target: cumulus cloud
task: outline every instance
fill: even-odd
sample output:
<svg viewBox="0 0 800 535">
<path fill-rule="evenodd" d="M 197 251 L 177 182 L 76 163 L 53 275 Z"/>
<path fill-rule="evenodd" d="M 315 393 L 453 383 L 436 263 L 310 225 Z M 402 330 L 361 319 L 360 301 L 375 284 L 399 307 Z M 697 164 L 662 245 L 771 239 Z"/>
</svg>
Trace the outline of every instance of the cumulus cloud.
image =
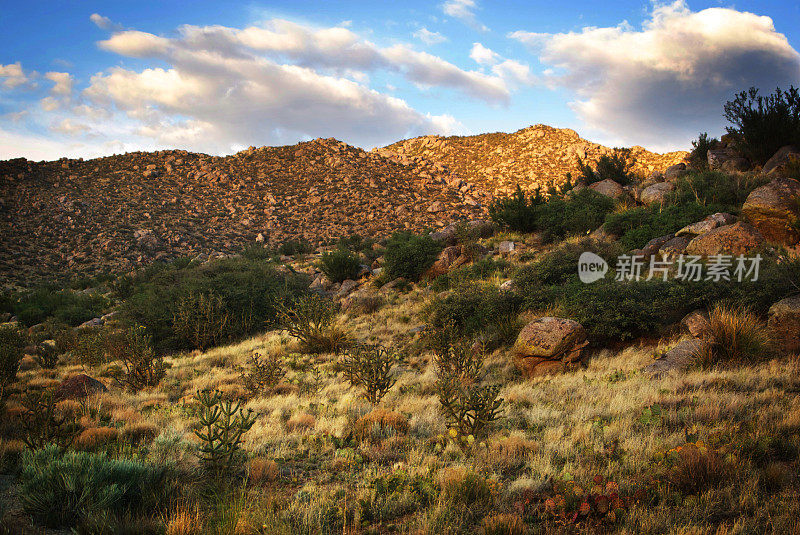
<svg viewBox="0 0 800 535">
<path fill-rule="evenodd" d="M 0 80 L 2 80 L 2 86 L 8 89 L 14 89 L 27 83 L 30 81 L 29 76 L 24 72 L 20 62 L 16 62 L 16 63 L 5 65 L 0 64 Z"/>
<path fill-rule="evenodd" d="M 413 36 L 428 45 L 433 45 L 448 41 L 448 39 L 440 33 L 428 30 L 428 29 L 424 27 L 413 33 Z"/>
<path fill-rule="evenodd" d="M 97 13 L 95 13 L 90 16 L 91 23 L 92 22 L 101 29 L 108 31 L 118 31 L 122 29 L 121 25 L 113 22 L 110 18 L 101 15 Z"/>
<path fill-rule="evenodd" d="M 138 31 L 130 30 L 117 33 L 107 40 L 101 41 L 98 44 L 102 49 L 126 56 L 140 58 L 157 56 L 165 53 L 169 44 L 169 40 L 149 33 Z"/>
<path fill-rule="evenodd" d="M 655 6 L 648 21 L 638 30 L 625 23 L 614 27 L 586 28 L 579 32 L 552 34 L 513 32 L 509 36 L 532 47 L 542 62 L 553 67 L 548 76 L 549 83 L 574 90 L 578 98 L 571 105 L 579 117 L 589 126 L 621 142 L 646 144 L 659 148 L 684 148 L 699 131 L 722 131 L 722 104 L 738 91 L 754 85 L 768 91 L 800 81 L 800 55 L 776 29 L 771 18 L 727 8 L 711 8 L 693 13 L 683 0 Z"/>
<path fill-rule="evenodd" d="M 44 77 L 55 83 L 50 92 L 55 95 L 66 96 L 71 95 L 74 81 L 72 76 L 68 73 L 64 72 L 47 72 Z"/>
<path fill-rule="evenodd" d="M 479 42 L 474 43 L 470 53 L 470 57 L 479 64 L 484 65 L 492 65 L 498 62 L 500 57 L 497 53 L 486 47 Z"/>
<path fill-rule="evenodd" d="M 458 19 L 469 26 L 479 31 L 485 32 L 490 29 L 478 21 L 474 11 L 477 8 L 475 0 L 446 0 L 442 5 L 442 10 L 447 15 Z"/>
</svg>

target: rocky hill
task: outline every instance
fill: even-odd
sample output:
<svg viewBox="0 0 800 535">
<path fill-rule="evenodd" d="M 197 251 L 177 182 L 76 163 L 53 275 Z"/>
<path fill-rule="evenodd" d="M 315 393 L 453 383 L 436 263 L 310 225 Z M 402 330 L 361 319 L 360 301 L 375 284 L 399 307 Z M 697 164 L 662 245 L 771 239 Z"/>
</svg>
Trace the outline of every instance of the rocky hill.
<svg viewBox="0 0 800 535">
<path fill-rule="evenodd" d="M 44 279 L 127 270 L 150 261 L 177 257 L 232 253 L 252 243 L 278 244 L 289 238 L 303 238 L 316 244 L 351 234 L 383 237 L 398 229 L 419 230 L 446 225 L 456 219 L 483 217 L 493 196 L 512 190 L 518 183 L 526 189 L 563 181 L 567 171 L 576 171 L 578 158 L 594 160 L 611 149 L 582 140 L 574 131 L 538 125 L 512 134 L 488 134 L 466 137 L 420 137 L 368 152 L 333 139 L 319 139 L 290 146 L 251 148 L 231 156 L 217 157 L 183 151 L 137 152 L 85 161 L 64 159 L 51 162 L 33 162 L 21 159 L 0 162 L 0 277 L 5 284 L 27 284 Z M 684 158 L 685 153 L 654 154 L 637 147 L 632 152 L 642 173 L 663 169 Z"/>
<path fill-rule="evenodd" d="M 579 170 L 578 159 L 593 163 L 602 155 L 611 153 L 613 149 L 582 139 L 574 130 L 553 128 L 545 125 L 535 125 L 510 134 L 504 133 L 493 133 L 470 136 L 424 136 L 401 141 L 376 150 L 377 153 L 400 163 L 412 163 L 426 161 L 445 167 L 450 171 L 450 184 L 459 187 L 473 187 L 492 195 L 504 195 L 513 191 L 518 184 L 525 190 L 565 183 L 567 172 L 575 174 Z M 633 171 L 645 176 L 654 171 L 662 171 L 672 165 L 683 161 L 688 153 L 682 151 L 660 154 L 648 151 L 642 147 L 634 146 L 631 150 L 631 158 L 635 161 Z"/>
</svg>

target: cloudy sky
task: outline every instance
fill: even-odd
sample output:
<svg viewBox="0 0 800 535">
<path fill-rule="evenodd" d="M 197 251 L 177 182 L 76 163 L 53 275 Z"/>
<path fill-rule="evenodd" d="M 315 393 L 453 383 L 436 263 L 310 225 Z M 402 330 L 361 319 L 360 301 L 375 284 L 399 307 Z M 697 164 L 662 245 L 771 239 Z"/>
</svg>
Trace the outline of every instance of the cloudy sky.
<svg viewBox="0 0 800 535">
<path fill-rule="evenodd" d="M 317 137 L 333 137 L 367 148 L 418 135 L 512 131 L 537 123 L 573 128 L 586 138 L 614 146 L 642 145 L 657 150 L 685 149 L 701 130 L 717 135 L 723 132 L 722 104 L 738 91 L 754 85 L 768 91 L 800 82 L 800 4 L 794 0 L 691 1 L 575 0 L 517 0 L 356 1 L 184 2 L 100 1 L 49 2 L 31 0 L 5 3 L 0 16 L 0 158 L 22 156 L 38 160 L 174 147 L 225 155 L 250 146 L 289 144 Z"/>
</svg>

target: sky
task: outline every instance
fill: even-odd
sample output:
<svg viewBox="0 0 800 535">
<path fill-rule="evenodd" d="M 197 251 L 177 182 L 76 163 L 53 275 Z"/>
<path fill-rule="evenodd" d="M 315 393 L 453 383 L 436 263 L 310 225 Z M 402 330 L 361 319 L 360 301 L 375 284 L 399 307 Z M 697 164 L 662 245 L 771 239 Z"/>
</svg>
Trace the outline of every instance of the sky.
<svg viewBox="0 0 800 535">
<path fill-rule="evenodd" d="M 641 145 L 659 151 L 688 149 L 699 133 L 724 134 L 723 103 L 752 85 L 765 92 L 800 84 L 800 2 L 786 0 L 698 1 L 569 0 L 307 1 L 232 2 L 206 1 L 0 1 L 0 158 L 25 157 L 33 160 L 99 156 L 132 151 L 177 148 L 224 156 L 251 146 L 291 144 L 320 137 L 333 137 L 367 149 L 422 134 L 461 135 L 517 130 L 538 123 L 576 130 L 585 138 L 611 146 Z"/>
</svg>

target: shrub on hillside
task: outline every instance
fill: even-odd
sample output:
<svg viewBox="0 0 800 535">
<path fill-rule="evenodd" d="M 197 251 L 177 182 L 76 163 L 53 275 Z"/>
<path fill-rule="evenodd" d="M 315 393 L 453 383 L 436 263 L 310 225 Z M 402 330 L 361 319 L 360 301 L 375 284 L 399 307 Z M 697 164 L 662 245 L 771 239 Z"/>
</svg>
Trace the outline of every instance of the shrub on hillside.
<svg viewBox="0 0 800 535">
<path fill-rule="evenodd" d="M 393 370 L 397 360 L 396 356 L 391 351 L 379 345 L 367 345 L 359 344 L 346 351 L 341 363 L 341 367 L 345 377 L 352 385 L 363 388 L 365 399 L 373 404 L 379 403 L 392 387 L 396 381 Z"/>
<path fill-rule="evenodd" d="M 390 279 L 403 278 L 409 281 L 417 281 L 425 271 L 429 269 L 436 260 L 442 246 L 427 235 L 417 235 L 405 232 L 397 232 L 391 236 L 387 242 L 384 255 L 386 273 Z"/>
<path fill-rule="evenodd" d="M 146 464 L 137 460 L 112 460 L 103 455 L 80 452 L 60 453 L 57 447 L 48 447 L 43 449 L 25 452 L 22 456 L 19 494 L 23 509 L 37 523 L 49 528 L 73 528 L 85 522 L 95 515 L 104 514 L 116 515 L 149 513 L 169 499 L 172 488 L 167 484 L 168 471 L 164 468 Z"/>
<path fill-rule="evenodd" d="M 287 302 L 307 289 L 309 280 L 305 275 L 279 273 L 270 263 L 239 258 L 227 258 L 181 269 L 168 267 L 139 274 L 132 280 L 129 296 L 122 304 L 121 317 L 131 325 L 144 325 L 153 339 L 154 348 L 158 354 L 173 349 L 204 347 L 230 339 L 248 335 L 276 322 L 276 303 Z M 205 303 L 201 309 L 192 310 L 202 295 Z M 208 317 L 208 323 L 203 324 L 203 317 Z"/>
<path fill-rule="evenodd" d="M 692 146 L 693 148 L 688 158 L 691 168 L 697 170 L 708 170 L 708 151 L 718 148 L 719 140 L 715 138 L 709 138 L 708 133 L 700 133 L 698 139 L 692 141 Z"/>
<path fill-rule="evenodd" d="M 772 355 L 771 343 L 767 327 L 759 317 L 741 306 L 735 307 L 717 303 L 709 312 L 709 324 L 708 335 L 705 340 L 707 344 L 701 351 L 700 357 L 703 365 L 710 366 L 719 363 L 743 363 L 748 364 L 767 358 Z"/>
<path fill-rule="evenodd" d="M 718 212 L 727 212 L 738 214 L 743 203 L 752 191 L 768 182 L 767 178 L 762 176 L 745 174 L 729 174 L 717 171 L 706 171 L 689 173 L 678 179 L 675 183 L 676 189 L 667 198 L 667 203 L 683 205 L 690 203 L 696 203 Z"/>
<path fill-rule="evenodd" d="M 0 408 L 1 410 L 8 393 L 8 387 L 15 381 L 23 351 L 27 341 L 25 336 L 16 329 L 9 327 L 0 327 Z"/>
<path fill-rule="evenodd" d="M 293 240 L 287 240 L 278 247 L 278 253 L 281 255 L 292 256 L 300 254 L 307 254 L 313 251 L 313 247 L 307 240 L 303 239 Z"/>
<path fill-rule="evenodd" d="M 537 193 L 527 196 L 519 188 L 512 197 L 498 200 L 490 206 L 490 217 L 502 227 L 521 232 L 542 232 L 544 240 L 551 241 L 575 234 L 582 234 L 595 229 L 602 224 L 607 213 L 614 208 L 614 200 L 591 190 L 585 189 L 567 196 L 552 196 L 546 201 Z"/>
<path fill-rule="evenodd" d="M 301 347 L 305 352 L 314 353 L 337 352 L 350 344 L 350 335 L 334 322 L 338 311 L 338 305 L 330 299 L 314 294 L 307 294 L 299 298 L 291 304 L 279 304 L 277 308 L 277 319 L 279 325 L 300 342 Z"/>
<path fill-rule="evenodd" d="M 45 286 L 23 292 L 15 296 L 14 311 L 21 323 L 26 326 L 30 326 L 41 323 L 49 318 L 53 318 L 71 326 L 76 326 L 90 319 L 100 316 L 107 305 L 106 299 L 99 295 L 77 291 L 60 289 L 50 286 Z"/>
<path fill-rule="evenodd" d="M 627 185 L 633 183 L 636 178 L 631 169 L 634 163 L 630 156 L 630 149 L 619 148 L 615 148 L 612 154 L 608 155 L 602 155 L 598 160 L 594 168 L 591 165 L 579 160 L 580 176 L 583 182 L 588 185 L 608 179 L 613 180 L 622 185 Z"/>
<path fill-rule="evenodd" d="M 323 253 L 320 262 L 320 267 L 324 274 L 334 283 L 340 283 L 348 279 L 353 280 L 357 278 L 361 267 L 361 262 L 358 256 L 343 248 L 339 248 L 333 251 Z"/>
<path fill-rule="evenodd" d="M 690 224 L 702 220 L 707 216 L 718 211 L 716 207 L 704 206 L 695 202 L 687 202 L 663 207 L 655 205 L 644 207 L 636 207 L 620 212 L 609 213 L 606 217 L 604 225 L 605 230 L 612 234 L 620 236 L 620 242 L 626 250 L 641 248 L 652 239 L 673 233 Z"/>
<path fill-rule="evenodd" d="M 138 391 L 144 388 L 156 386 L 166 374 L 166 365 L 161 357 L 156 355 L 151 344 L 151 337 L 146 333 L 146 329 L 141 326 L 135 326 L 109 337 L 109 351 L 111 358 L 121 362 L 122 368 L 116 370 L 115 377 L 118 383 L 125 386 L 134 391 Z"/>
<path fill-rule="evenodd" d="M 754 87 L 739 93 L 724 105 L 724 116 L 733 126 L 727 128 L 738 149 L 754 163 L 762 165 L 784 145 L 800 145 L 800 91 L 791 85 L 785 92 L 779 88 L 767 96 L 759 95 L 759 90 Z"/>
</svg>

